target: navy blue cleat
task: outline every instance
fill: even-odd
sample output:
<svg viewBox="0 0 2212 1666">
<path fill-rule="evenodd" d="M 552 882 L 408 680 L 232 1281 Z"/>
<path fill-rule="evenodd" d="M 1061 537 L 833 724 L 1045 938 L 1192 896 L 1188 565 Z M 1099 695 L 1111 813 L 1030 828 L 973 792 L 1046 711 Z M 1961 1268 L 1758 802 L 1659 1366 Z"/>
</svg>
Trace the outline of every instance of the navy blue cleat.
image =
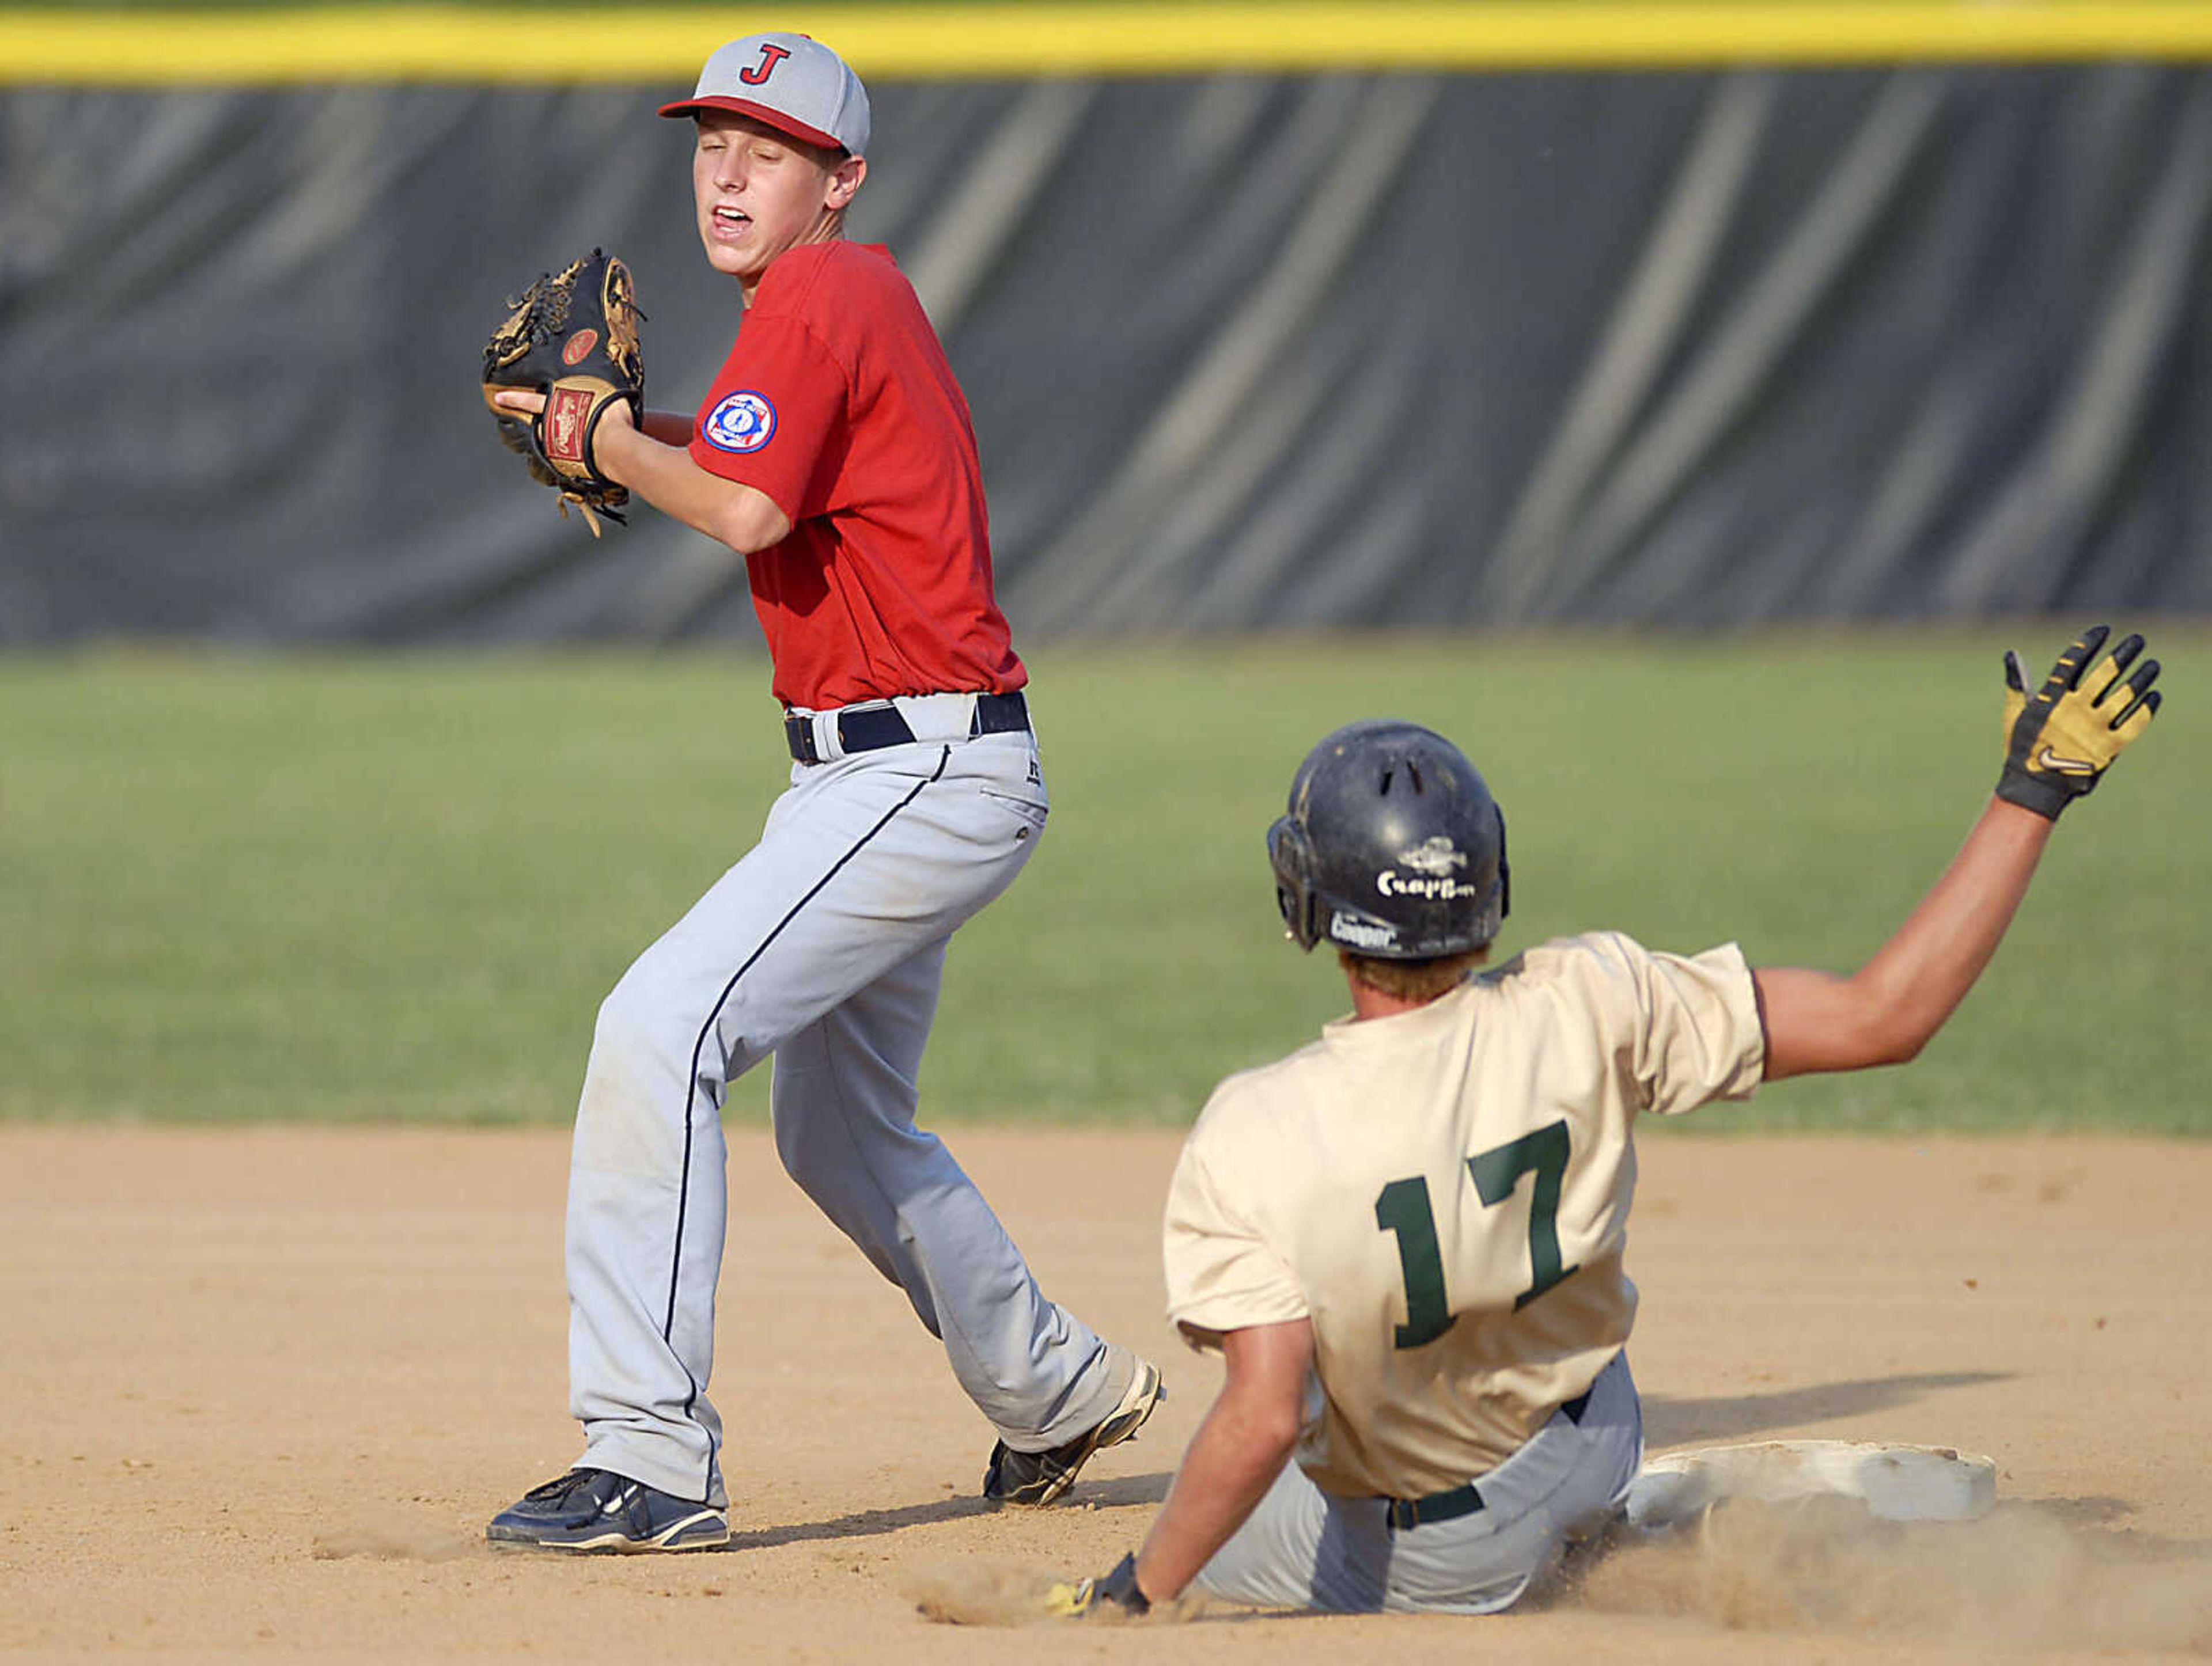
<svg viewBox="0 0 2212 1666">
<path fill-rule="evenodd" d="M 1138 1358 L 1128 1384 L 1113 1411 L 1099 1426 L 1042 1453 L 1016 1451 L 1000 1440 L 990 1455 L 982 1490 L 984 1497 L 1001 1504 L 1042 1505 L 1052 1504 L 1066 1493 L 1084 1466 L 1097 1451 L 1132 1439 L 1166 1395 L 1158 1370 L 1149 1362 Z"/>
<path fill-rule="evenodd" d="M 724 1513 L 706 1505 L 684 1501 L 631 1479 L 605 1470 L 579 1468 L 533 1489 L 489 1522 L 485 1536 L 495 1548 L 550 1549 L 581 1553 L 618 1554 L 684 1551 L 720 1548 L 728 1543 L 729 1531 Z"/>
</svg>

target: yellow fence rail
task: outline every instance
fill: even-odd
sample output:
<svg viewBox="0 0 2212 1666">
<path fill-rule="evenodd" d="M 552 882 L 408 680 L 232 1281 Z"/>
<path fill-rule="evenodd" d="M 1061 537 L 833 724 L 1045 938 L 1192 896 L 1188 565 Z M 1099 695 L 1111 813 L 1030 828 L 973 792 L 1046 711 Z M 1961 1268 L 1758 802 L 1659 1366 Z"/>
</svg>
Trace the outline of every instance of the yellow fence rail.
<svg viewBox="0 0 2212 1666">
<path fill-rule="evenodd" d="M 544 9 L 405 5 L 180 9 L 0 9 L 0 82 L 141 87 L 431 81 L 465 82 L 688 82 L 708 51 L 732 34 L 765 27 L 800 28 L 833 44 L 866 75 L 887 79 L 975 79 L 1068 75 L 1163 75 L 1230 70 L 1627 69 L 1921 63 L 2212 60 L 2212 4 L 2192 0 L 1878 0 L 1856 3 L 1563 0 L 1488 3 L 1108 3 L 548 8 Z"/>
</svg>

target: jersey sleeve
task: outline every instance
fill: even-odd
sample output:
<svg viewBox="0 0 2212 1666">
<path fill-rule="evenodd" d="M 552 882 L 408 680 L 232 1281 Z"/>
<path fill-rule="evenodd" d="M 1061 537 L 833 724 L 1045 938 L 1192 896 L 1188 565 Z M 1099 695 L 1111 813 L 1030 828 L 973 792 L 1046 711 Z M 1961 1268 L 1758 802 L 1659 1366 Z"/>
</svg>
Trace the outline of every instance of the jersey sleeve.
<svg viewBox="0 0 2212 1666">
<path fill-rule="evenodd" d="M 1730 942 L 1691 957 L 1647 950 L 1624 937 L 1613 942 L 1630 956 L 1638 993 L 1638 1027 L 1632 1058 L 1647 1109 L 1662 1115 L 1678 1114 L 1717 1099 L 1744 1099 L 1755 1091 L 1762 1077 L 1766 1042 L 1749 967 L 1739 947 Z"/>
<path fill-rule="evenodd" d="M 1225 1184 L 1214 1167 L 1228 1154 L 1208 1137 L 1207 1118 L 1203 1117 L 1184 1149 L 1171 1182 L 1164 1227 L 1164 1259 L 1169 1314 L 1194 1348 L 1217 1348 L 1227 1331 L 1309 1318 L 1309 1303 L 1291 1269 L 1266 1242 L 1231 1184 Z"/>
<path fill-rule="evenodd" d="M 812 330 L 795 318 L 749 318 L 698 414 L 689 452 L 701 469 L 765 493 L 793 522 L 823 511 L 812 488 L 823 458 L 844 427 L 849 385 L 845 370 Z"/>
</svg>

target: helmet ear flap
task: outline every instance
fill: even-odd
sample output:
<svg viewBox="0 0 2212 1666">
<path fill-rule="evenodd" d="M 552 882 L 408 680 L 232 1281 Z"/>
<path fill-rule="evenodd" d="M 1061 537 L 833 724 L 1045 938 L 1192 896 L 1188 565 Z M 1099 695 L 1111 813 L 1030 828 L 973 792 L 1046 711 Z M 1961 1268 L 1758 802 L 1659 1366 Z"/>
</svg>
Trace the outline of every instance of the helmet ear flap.
<svg viewBox="0 0 2212 1666">
<path fill-rule="evenodd" d="M 1267 850 L 1275 880 L 1276 900 L 1289 936 L 1305 951 L 1310 951 L 1318 939 L 1312 845 L 1304 822 L 1287 814 L 1277 819 L 1267 832 Z"/>
</svg>

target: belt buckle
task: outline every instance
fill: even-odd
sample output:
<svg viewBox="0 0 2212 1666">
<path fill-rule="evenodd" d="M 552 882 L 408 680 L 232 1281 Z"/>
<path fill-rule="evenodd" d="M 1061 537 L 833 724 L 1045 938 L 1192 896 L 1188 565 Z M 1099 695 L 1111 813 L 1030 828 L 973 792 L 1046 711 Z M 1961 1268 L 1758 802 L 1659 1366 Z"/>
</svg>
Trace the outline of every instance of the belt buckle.
<svg viewBox="0 0 2212 1666">
<path fill-rule="evenodd" d="M 784 721 L 788 750 L 795 761 L 808 765 L 816 765 L 823 761 L 817 742 L 811 715 L 793 712 L 787 712 Z"/>
</svg>

